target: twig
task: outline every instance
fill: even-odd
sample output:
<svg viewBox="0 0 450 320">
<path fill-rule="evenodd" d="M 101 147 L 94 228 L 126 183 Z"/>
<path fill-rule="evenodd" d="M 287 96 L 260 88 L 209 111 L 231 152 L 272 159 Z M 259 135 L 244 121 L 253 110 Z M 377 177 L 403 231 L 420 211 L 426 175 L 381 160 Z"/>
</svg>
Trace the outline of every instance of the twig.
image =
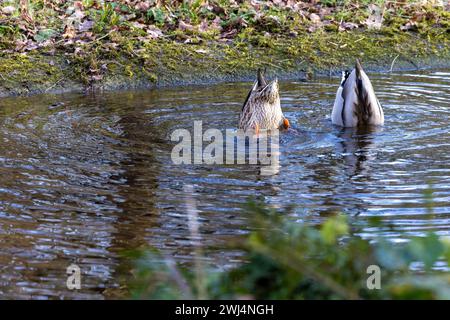
<svg viewBox="0 0 450 320">
<path fill-rule="evenodd" d="M 112 34 L 112 32 L 115 30 L 112 30 L 110 31 L 106 34 L 98 38 L 97 38 L 91 42 L 96 42 L 105 38 Z"/>
<path fill-rule="evenodd" d="M 280 69 L 284 69 L 283 68 L 274 64 L 270 62 L 264 62 L 264 64 L 267 64 L 273 67 L 282 70 Z"/>
<path fill-rule="evenodd" d="M 399 53 L 393 60 L 391 64 L 391 66 L 389 72 L 391 73 L 393 71 L 393 67 L 396 60 L 399 56 Z"/>
<path fill-rule="evenodd" d="M 45 92 L 47 92 L 51 89 L 53 88 L 65 78 L 63 77 L 61 78 L 52 85 L 45 90 Z"/>
</svg>

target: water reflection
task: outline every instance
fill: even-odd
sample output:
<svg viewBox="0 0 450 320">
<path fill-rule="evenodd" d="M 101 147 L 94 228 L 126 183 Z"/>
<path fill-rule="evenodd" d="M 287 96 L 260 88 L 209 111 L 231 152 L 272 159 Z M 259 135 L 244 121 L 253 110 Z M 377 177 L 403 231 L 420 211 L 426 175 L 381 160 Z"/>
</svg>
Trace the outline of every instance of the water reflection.
<svg viewBox="0 0 450 320">
<path fill-rule="evenodd" d="M 295 206 L 293 214 L 299 221 L 320 222 L 328 215 L 344 212 L 352 216 L 352 229 L 356 235 L 370 238 L 382 236 L 398 242 L 431 230 L 441 235 L 450 235 L 450 135 L 448 129 L 450 89 L 450 73 L 443 71 L 370 76 L 387 115 L 385 127 L 362 129 L 342 129 L 332 126 L 329 120 L 337 79 L 318 79 L 311 83 L 281 82 L 283 111 L 294 127 L 280 136 L 280 167 L 271 175 L 262 175 L 260 165 L 173 165 L 170 155 L 173 145 L 169 135 L 177 128 L 191 129 L 195 120 L 203 120 L 203 130 L 235 128 L 242 102 L 248 91 L 248 83 L 115 93 L 88 96 L 78 95 L 47 96 L 1 99 L 0 107 L 0 296 L 6 298 L 99 298 L 120 296 L 124 284 L 122 278 L 132 271 L 121 253 L 143 246 L 153 245 L 178 261 L 188 263 L 192 260 L 185 206 L 185 185 L 192 185 L 199 212 L 203 245 L 208 248 L 206 259 L 218 267 L 226 268 L 240 261 L 240 253 L 223 249 L 231 241 L 248 232 L 247 218 L 240 208 L 251 197 L 259 199 L 274 207 Z M 84 276 L 82 290 L 75 292 L 65 289 L 66 267 L 73 262 L 80 265 Z M 433 208 L 423 194 L 432 184 Z M 369 219 L 374 216 L 382 218 L 381 226 L 372 226 Z"/>
</svg>

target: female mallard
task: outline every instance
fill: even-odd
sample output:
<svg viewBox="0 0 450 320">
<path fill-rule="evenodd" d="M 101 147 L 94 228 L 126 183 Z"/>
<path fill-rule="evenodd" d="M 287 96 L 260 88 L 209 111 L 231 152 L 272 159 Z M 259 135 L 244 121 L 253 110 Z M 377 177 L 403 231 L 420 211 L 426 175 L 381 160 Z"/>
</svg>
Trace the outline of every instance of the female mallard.
<svg viewBox="0 0 450 320">
<path fill-rule="evenodd" d="M 336 96 L 331 116 L 333 124 L 345 127 L 352 127 L 368 125 L 382 125 L 384 122 L 384 114 L 381 106 L 376 96 L 371 83 L 368 77 L 364 71 L 358 59 L 357 58 L 355 67 L 351 72 L 347 71 L 343 72 L 341 83 Z"/>
<path fill-rule="evenodd" d="M 259 68 L 258 72 L 257 79 L 249 93 L 242 109 L 239 119 L 239 129 L 243 129 L 245 131 L 249 129 L 254 129 L 256 134 L 262 129 L 273 130 L 281 127 L 286 129 L 290 126 L 288 120 L 284 117 L 281 109 L 278 83 L 277 78 L 268 84 L 264 78 L 261 70 Z"/>
</svg>

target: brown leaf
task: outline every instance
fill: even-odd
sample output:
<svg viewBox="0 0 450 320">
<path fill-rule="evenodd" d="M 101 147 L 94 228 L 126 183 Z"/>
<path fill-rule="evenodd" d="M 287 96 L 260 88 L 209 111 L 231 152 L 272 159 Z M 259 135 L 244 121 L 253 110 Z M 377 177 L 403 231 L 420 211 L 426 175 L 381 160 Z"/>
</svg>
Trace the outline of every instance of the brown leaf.
<svg viewBox="0 0 450 320">
<path fill-rule="evenodd" d="M 307 31 L 311 33 L 315 32 L 318 28 L 317 26 L 311 26 L 309 27 L 308 27 Z"/>
<path fill-rule="evenodd" d="M 214 28 L 210 28 L 210 26 L 207 20 L 205 18 L 200 24 L 198 28 L 199 32 L 206 32 Z"/>
<path fill-rule="evenodd" d="M 367 25 L 368 29 L 380 29 L 382 25 L 383 17 L 383 10 L 378 6 L 374 4 L 370 4 L 368 7 L 370 11 L 370 14 L 365 23 Z"/>
<path fill-rule="evenodd" d="M 217 15 L 224 14 L 222 15 L 227 15 L 227 14 L 224 8 L 220 6 L 220 5 L 216 3 L 213 3 L 211 4 L 212 8 L 212 12 L 216 14 Z"/>
<path fill-rule="evenodd" d="M 135 9 L 139 11 L 147 11 L 151 6 L 150 2 L 148 1 L 142 1 L 138 2 L 135 6 Z"/>
<path fill-rule="evenodd" d="M 416 29 L 417 29 L 418 23 L 415 21 L 410 21 L 412 20 L 408 21 L 405 25 L 400 27 L 400 30 L 405 31 Z"/>
<path fill-rule="evenodd" d="M 37 43 L 29 39 L 30 40 L 28 40 L 24 42 L 22 47 L 20 51 L 24 51 L 23 50 L 27 51 L 31 51 L 37 49 L 39 47 Z"/>
<path fill-rule="evenodd" d="M 222 34 L 221 37 L 223 39 L 227 39 L 234 38 L 236 36 L 237 32 L 236 28 Z"/>
<path fill-rule="evenodd" d="M 84 22 L 80 23 L 78 29 L 80 32 L 84 32 L 90 30 L 94 26 L 94 22 L 90 20 L 85 20 Z"/>
<path fill-rule="evenodd" d="M 320 16 L 314 13 L 311 13 L 309 16 L 310 21 L 314 23 L 314 24 L 318 24 L 322 21 L 321 20 Z"/>
<path fill-rule="evenodd" d="M 95 74 L 97 75 L 93 75 L 92 74 L 91 79 L 95 81 L 99 81 L 103 79 L 103 75 L 99 74 Z"/>
<path fill-rule="evenodd" d="M 75 30 L 72 25 L 66 25 L 64 30 L 63 37 L 63 38 L 70 39 L 74 38 L 76 34 Z"/>
<path fill-rule="evenodd" d="M 192 25 L 185 22 L 181 20 L 179 22 L 179 29 L 183 31 L 187 31 L 186 30 L 190 31 L 194 30 L 194 27 Z"/>
<path fill-rule="evenodd" d="M 149 26 L 148 30 L 147 28 L 147 33 L 149 38 L 154 39 L 161 37 L 163 35 L 162 31 L 158 28 L 154 26 Z"/>
<path fill-rule="evenodd" d="M 16 10 L 17 9 L 13 6 L 7 6 L 3 8 L 2 9 L 2 13 L 7 14 L 5 15 L 10 15 L 14 13 Z"/>
<path fill-rule="evenodd" d="M 136 21 L 135 21 L 131 23 L 132 27 L 139 29 L 143 29 L 147 26 L 144 24 L 140 23 Z"/>
<path fill-rule="evenodd" d="M 22 51 L 25 47 L 27 43 L 27 41 L 17 40 L 16 40 L 14 44 L 15 44 L 15 51 Z"/>
<path fill-rule="evenodd" d="M 339 31 L 342 31 L 340 32 L 347 30 L 357 29 L 358 28 L 358 24 L 350 22 L 341 22 L 339 26 Z"/>
<path fill-rule="evenodd" d="M 76 47 L 74 51 L 74 55 L 83 55 L 84 53 L 82 49 L 83 48 L 77 47 Z"/>
<path fill-rule="evenodd" d="M 216 17 L 212 22 L 210 25 L 210 29 L 211 28 L 220 32 L 222 29 L 221 25 L 222 21 L 220 17 Z"/>
<path fill-rule="evenodd" d="M 251 0 L 250 3 L 250 4 L 255 10 L 259 11 L 261 7 L 261 3 L 259 1 Z"/>
<path fill-rule="evenodd" d="M 84 40 L 89 41 L 95 40 L 93 39 L 95 38 L 93 32 L 84 32 L 82 33 L 81 33 L 79 37 Z"/>
<path fill-rule="evenodd" d="M 80 21 L 85 17 L 85 13 L 83 11 L 79 10 L 75 10 L 75 11 L 72 15 L 72 16 L 68 17 L 76 21 Z"/>
<path fill-rule="evenodd" d="M 73 4 L 74 7 L 79 10 L 83 10 L 84 9 L 82 1 L 75 1 Z"/>
</svg>

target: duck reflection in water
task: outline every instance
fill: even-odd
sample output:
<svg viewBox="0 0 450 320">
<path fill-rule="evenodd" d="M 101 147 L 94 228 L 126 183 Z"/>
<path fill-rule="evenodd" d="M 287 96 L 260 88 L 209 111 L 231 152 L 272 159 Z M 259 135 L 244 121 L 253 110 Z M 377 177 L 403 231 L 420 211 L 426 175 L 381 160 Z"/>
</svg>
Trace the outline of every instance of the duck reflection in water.
<svg viewBox="0 0 450 320">
<path fill-rule="evenodd" d="M 376 149 L 376 137 L 383 127 L 373 127 L 338 128 L 334 132 L 338 140 L 334 144 L 333 150 L 329 157 L 325 157 L 326 165 L 320 163 L 314 166 L 314 171 L 313 178 L 317 183 L 311 187 L 314 192 L 324 195 L 318 199 L 319 203 L 315 207 L 320 213 L 321 216 L 333 215 L 340 212 L 345 212 L 352 215 L 358 215 L 367 211 L 368 204 L 358 195 L 362 193 L 370 193 L 373 173 L 372 166 L 377 157 Z"/>
<path fill-rule="evenodd" d="M 374 138 L 376 134 L 382 131 L 382 127 L 378 126 L 363 126 L 355 128 L 342 128 L 337 135 L 340 140 L 336 147 L 337 152 L 343 155 L 345 170 L 344 170 L 350 178 L 357 177 L 367 180 L 370 175 L 370 167 L 369 163 L 376 158 L 376 153 L 372 152 L 374 145 Z"/>
</svg>

